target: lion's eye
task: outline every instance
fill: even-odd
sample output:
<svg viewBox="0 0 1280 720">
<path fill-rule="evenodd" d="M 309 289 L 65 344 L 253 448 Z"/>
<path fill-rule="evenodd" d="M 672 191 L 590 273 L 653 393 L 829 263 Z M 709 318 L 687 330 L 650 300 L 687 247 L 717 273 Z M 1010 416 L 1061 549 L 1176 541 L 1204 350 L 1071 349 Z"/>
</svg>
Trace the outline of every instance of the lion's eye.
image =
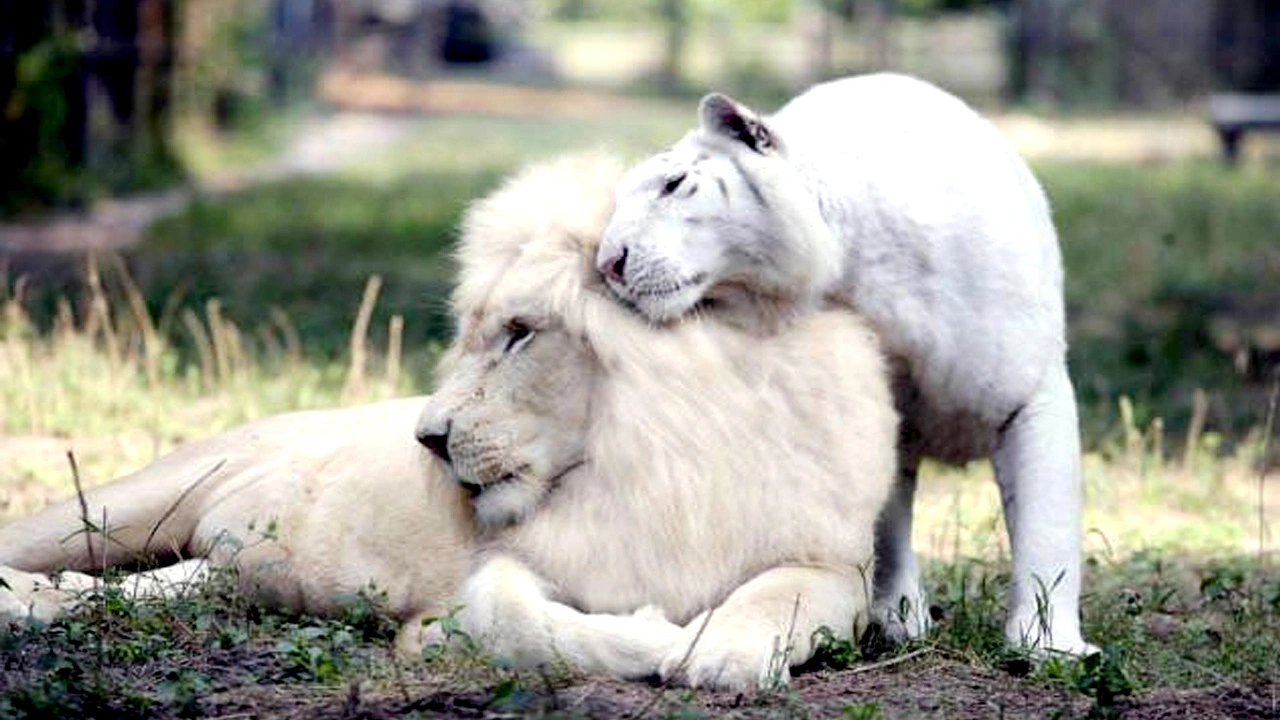
<svg viewBox="0 0 1280 720">
<path fill-rule="evenodd" d="M 688 174 L 683 172 L 667 179 L 664 184 L 661 191 L 661 196 L 664 197 L 673 193 L 682 183 Z"/>
<path fill-rule="evenodd" d="M 529 341 L 534 336 L 534 330 L 526 323 L 518 319 L 512 319 L 503 326 L 507 334 L 507 338 L 503 353 L 509 353 L 516 349 L 521 345 Z"/>
</svg>

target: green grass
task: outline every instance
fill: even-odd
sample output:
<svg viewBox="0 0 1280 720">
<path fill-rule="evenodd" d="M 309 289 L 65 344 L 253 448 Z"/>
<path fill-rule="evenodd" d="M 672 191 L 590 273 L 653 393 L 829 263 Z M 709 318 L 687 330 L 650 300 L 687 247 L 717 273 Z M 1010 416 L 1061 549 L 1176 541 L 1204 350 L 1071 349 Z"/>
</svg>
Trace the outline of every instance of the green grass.
<svg viewBox="0 0 1280 720">
<path fill-rule="evenodd" d="M 217 717 L 248 709 L 281 717 L 313 717 L 323 711 L 352 713 L 354 703 L 371 717 L 417 717 L 426 710 L 478 708 L 505 715 L 564 716 L 567 697 L 576 717 L 614 717 L 639 713 L 693 717 L 807 717 L 821 714 L 822 696 L 810 692 L 823 686 L 848 687 L 842 716 L 871 717 L 888 707 L 909 717 L 956 717 L 943 703 L 977 706 L 960 717 L 996 717 L 986 701 L 1001 695 L 1021 698 L 1022 712 L 1010 716 L 1119 717 L 1127 709 L 1140 708 L 1145 716 L 1187 712 L 1188 698 L 1202 703 L 1187 716 L 1230 716 L 1233 711 L 1266 712 L 1267 700 L 1280 686 L 1273 660 L 1280 647 L 1280 576 L 1248 557 L 1195 562 L 1153 550 L 1107 564 L 1091 560 L 1085 606 L 1086 634 L 1103 645 L 1103 655 L 1082 661 L 1059 657 L 1036 660 L 1004 646 L 1000 620 L 1008 573 L 1000 564 L 971 557 L 931 563 L 926 572 L 937 626 L 929 636 L 895 649 L 831 641 L 811 667 L 823 675 L 799 691 L 780 687 L 745 702 L 715 693 L 694 693 L 576 676 L 562 668 L 520 673 L 463 641 L 461 654 L 431 647 L 417 660 L 397 658 L 393 650 L 395 624 L 387 617 L 375 588 L 363 595 L 343 618 L 322 618 L 284 614 L 246 604 L 229 572 L 169 600 L 132 600 L 110 583 L 87 595 L 82 608 L 50 625 L 0 634 L 0 715 L 7 717 Z M 859 677 L 877 677 L 890 686 L 921 683 L 906 703 L 895 691 L 857 692 Z M 946 687 L 958 675 L 959 687 Z"/>
<path fill-rule="evenodd" d="M 174 599 L 132 599 L 119 585 L 108 583 L 84 595 L 82 609 L 47 626 L 0 634 L 0 654 L 7 658 L 0 676 L 0 716 L 11 718 L 72 717 L 202 717 L 219 715 L 219 710 L 261 709 L 273 693 L 290 699 L 285 706 L 299 717 L 309 717 L 308 701 L 328 692 L 341 697 L 347 683 L 359 683 L 370 696 L 381 691 L 404 697 L 447 682 L 465 688 L 457 673 L 470 672 L 470 682 L 493 685 L 505 676 L 501 669 L 459 658 L 449 666 L 424 660 L 421 668 L 431 668 L 430 676 L 406 675 L 392 648 L 396 627 L 382 607 L 383 596 L 373 590 L 353 600 L 351 610 L 341 618 L 322 618 L 284 614 L 246 603 L 231 571 L 220 571 L 206 585 L 186 588 Z"/>
<path fill-rule="evenodd" d="M 1136 420 L 1143 427 L 1159 416 L 1170 431 L 1185 429 L 1196 388 L 1210 393 L 1213 428 L 1235 438 L 1262 422 L 1267 377 L 1257 359 L 1241 368 L 1233 360 L 1233 351 L 1248 359 L 1264 332 L 1275 333 L 1280 293 L 1280 179 L 1264 168 L 1232 171 L 1213 162 L 1151 166 L 1045 164 L 1038 169 L 1053 202 L 1064 253 L 1073 375 L 1086 412 L 1086 436 L 1094 440 L 1121 427 L 1116 401 L 1122 395 L 1133 399 Z M 1238 347 L 1232 346 L 1234 336 L 1243 338 Z"/>
<path fill-rule="evenodd" d="M 346 350 L 352 312 L 370 275 L 380 275 L 384 284 L 373 323 L 379 336 L 393 314 L 404 316 L 411 348 L 446 336 L 445 301 L 453 276 L 448 255 L 460 212 L 466 202 L 491 188 L 498 178 L 494 172 L 429 172 L 376 186 L 345 179 L 304 179 L 269 185 L 210 202 L 197 202 L 181 215 L 156 224 L 145 245 L 129 262 L 153 309 L 158 310 L 175 295 L 198 305 L 219 296 L 229 316 L 245 323 L 265 321 L 261 309 L 276 307 L 286 314 L 305 343 L 304 350 L 311 357 L 335 359 Z"/>
</svg>

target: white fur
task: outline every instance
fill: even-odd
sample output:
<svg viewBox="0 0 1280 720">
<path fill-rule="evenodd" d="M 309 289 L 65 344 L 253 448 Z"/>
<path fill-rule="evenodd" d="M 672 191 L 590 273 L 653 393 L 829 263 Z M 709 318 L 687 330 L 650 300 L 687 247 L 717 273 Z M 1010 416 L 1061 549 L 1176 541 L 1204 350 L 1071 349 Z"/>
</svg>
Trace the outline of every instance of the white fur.
<svg viewBox="0 0 1280 720">
<path fill-rule="evenodd" d="M 404 624 L 398 645 L 411 651 L 442 634 L 420 624 L 461 604 L 458 622 L 489 649 L 525 665 L 553 662 L 630 677 L 659 673 L 689 684 L 742 688 L 787 679 L 789 668 L 812 655 L 814 632 L 823 625 L 848 640 L 866 612 L 874 522 L 894 477 L 896 421 L 884 366 L 872 333 L 849 313 L 818 313 L 763 341 L 716 321 L 689 321 L 669 330 L 653 328 L 613 302 L 592 267 L 597 240 L 610 211 L 618 166 L 595 159 L 555 163 L 523 174 L 471 211 L 460 251 L 461 276 L 454 298 L 460 333 L 441 368 L 438 394 L 363 407 L 277 416 L 195 443 L 126 478 L 86 494 L 91 518 L 106 517 L 114 541 L 86 550 L 75 500 L 0 529 L 0 564 L 35 572 L 127 563 L 142 547 L 239 567 L 242 588 L 259 601 L 311 612 L 337 612 L 370 583 L 387 593 L 391 612 Z M 15 591 L 0 591 L 0 612 L 48 616 L 75 599 L 24 573 L 7 572 Z M 429 459 L 410 433 L 419 415 L 420 436 L 447 425 L 452 466 Z M 484 530 L 476 530 L 468 498 L 453 479 L 474 485 Z M 524 341 L 510 343 L 512 314 L 536 328 Z M 691 648 L 702 614 L 714 608 L 704 634 Z"/>
<path fill-rule="evenodd" d="M 1081 489 L 1074 396 L 1066 371 L 1061 261 L 1047 201 L 1029 169 L 993 126 L 953 96 L 916 79 L 882 73 L 814 86 L 765 120 L 722 96 L 709 96 L 702 105 L 702 127 L 627 173 L 596 261 L 618 296 L 655 321 L 667 321 L 699 307 L 765 333 L 825 302 L 853 307 L 871 323 L 900 367 L 898 401 L 904 417 L 903 479 L 881 522 L 877 595 L 882 614 L 895 635 L 919 635 L 928 623 L 909 534 L 914 474 L 922 455 L 957 462 L 990 455 L 994 460 L 1010 530 L 1014 565 L 1007 634 L 1012 642 L 1071 652 L 1090 651 L 1079 632 Z M 1047 623 L 1037 613 L 1038 588 L 1047 588 Z M 673 193 L 669 179 L 687 177 Z"/>
</svg>

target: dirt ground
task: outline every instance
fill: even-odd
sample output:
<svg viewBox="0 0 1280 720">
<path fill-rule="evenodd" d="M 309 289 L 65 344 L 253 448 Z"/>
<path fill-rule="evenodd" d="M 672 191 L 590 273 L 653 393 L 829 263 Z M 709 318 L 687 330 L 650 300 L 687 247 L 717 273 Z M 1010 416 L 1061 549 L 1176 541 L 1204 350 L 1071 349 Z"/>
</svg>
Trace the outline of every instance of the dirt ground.
<svg viewBox="0 0 1280 720">
<path fill-rule="evenodd" d="M 527 717 L 584 718 L 727 718 L 745 720 L 769 718 L 841 718 L 849 720 L 957 720 L 1041 718 L 1128 718 L 1133 720 L 1196 719 L 1280 719 L 1280 678 L 1251 687 L 1229 684 L 1192 690 L 1139 691 L 1100 703 L 1064 682 L 1033 677 L 1025 660 L 997 670 L 932 646 L 843 670 L 817 669 L 800 673 L 787 688 L 769 692 L 694 691 L 651 683 L 528 671 L 516 674 L 490 664 L 442 659 L 419 665 L 391 665 L 389 648 L 366 645 L 356 652 L 369 664 L 327 684 L 297 675 L 298 668 L 268 638 L 219 648 L 196 642 L 169 658 L 162 652 L 123 663 L 106 662 L 90 653 L 60 654 L 50 636 L 36 634 L 0 653 L 0 706 L 22 712 L 41 707 L 61 717 L 200 717 L 221 719 L 278 718 L 285 720 L 380 720 L 388 718 L 452 718 L 489 719 Z M 183 674 L 202 677 L 195 692 L 173 691 Z M 136 693 L 147 693 L 153 700 L 137 705 Z"/>
<path fill-rule="evenodd" d="M 524 681 L 521 689 L 504 695 L 491 688 L 465 692 L 438 688 L 420 678 L 407 679 L 400 687 L 345 686 L 325 690 L 284 686 L 236 688 L 211 695 L 201 703 L 209 717 L 267 717 L 312 719 L 426 717 L 479 719 L 542 716 L 582 718 L 705 717 L 752 719 L 825 717 L 902 719 L 931 718 L 954 720 L 1008 718 L 1089 717 L 1093 701 L 1079 693 L 1045 687 L 1044 683 L 1021 679 L 1007 672 L 976 668 L 961 661 L 937 656 L 927 656 L 891 667 L 812 672 L 799 676 L 788 690 L 762 695 L 721 692 L 693 692 L 636 682 L 591 679 L 558 685 L 535 676 Z M 1150 720 L 1169 718 L 1280 718 L 1278 690 L 1223 687 L 1195 691 L 1143 694 L 1121 699 L 1102 716 Z"/>
</svg>

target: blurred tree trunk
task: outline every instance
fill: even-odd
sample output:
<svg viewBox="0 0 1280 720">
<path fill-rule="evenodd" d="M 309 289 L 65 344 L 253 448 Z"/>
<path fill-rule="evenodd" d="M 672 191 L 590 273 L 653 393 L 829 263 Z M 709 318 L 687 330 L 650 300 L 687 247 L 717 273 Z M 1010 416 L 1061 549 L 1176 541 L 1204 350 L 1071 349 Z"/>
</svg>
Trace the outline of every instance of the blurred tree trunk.
<svg viewBox="0 0 1280 720">
<path fill-rule="evenodd" d="M 876 71 L 888 69 L 894 62 L 892 21 L 894 12 L 893 0 L 870 0 L 870 2 L 857 2 L 854 7 L 857 22 L 865 22 L 869 27 L 872 40 L 872 51 L 871 62 Z"/>
<path fill-rule="evenodd" d="M 1254 92 L 1280 92 L 1280 3 L 1275 0 L 1148 0 L 1140 5 L 1127 0 L 1018 0 L 1010 6 L 1008 90 L 1014 99 L 1045 101 L 1060 104 L 1085 103 L 1111 105 L 1157 106 L 1193 98 L 1211 91 L 1225 89 Z"/>
<path fill-rule="evenodd" d="M 664 49 L 662 61 L 658 74 L 657 81 L 659 88 L 667 93 L 680 89 L 683 79 L 684 60 L 688 31 L 688 8 L 686 0 L 660 0 L 659 9 L 664 29 Z"/>
<path fill-rule="evenodd" d="M 800 9 L 799 18 L 801 35 L 804 39 L 805 54 L 804 79 L 805 84 L 813 84 L 830 78 L 833 73 L 833 50 L 835 17 L 826 0 L 806 0 Z"/>
<path fill-rule="evenodd" d="M 131 143 L 140 135 L 135 115 L 135 102 L 137 98 L 137 84 L 141 68 L 137 41 L 139 34 L 137 5 L 129 0 L 96 0 L 87 4 L 92 8 L 88 23 L 92 30 L 88 57 L 92 74 L 96 81 L 89 100 L 91 114 L 97 96 L 106 98 L 105 110 L 110 113 L 110 121 L 96 124 L 100 134 L 90 142 L 90 163 L 109 165 L 118 161 L 118 155 L 132 153 Z"/>
<path fill-rule="evenodd" d="M 173 77 L 173 51 L 177 0 L 64 0 L 52 2 L 0 0 L 0 205 L 9 211 L 80 202 L 97 192 L 130 190 L 171 180 L 179 175 L 171 148 L 170 96 Z"/>
<path fill-rule="evenodd" d="M 1025 11 L 1025 3 L 1016 0 L 1009 5 L 1005 23 L 1005 50 L 1007 61 L 1007 75 L 1005 85 L 1005 100 L 1011 103 L 1029 98 L 1031 88 L 1029 74 L 1032 50 L 1031 39 L 1022 16 Z"/>
<path fill-rule="evenodd" d="M 1272 0 L 1219 0 L 1214 25 L 1214 51 L 1213 63 L 1219 84 L 1222 88 L 1250 92 L 1280 92 L 1280 4 Z"/>
<path fill-rule="evenodd" d="M 142 161 L 168 167 L 175 163 L 171 142 L 173 129 L 172 97 L 175 79 L 177 24 L 177 0 L 142 0 L 137 3 L 138 13 L 136 44 L 137 67 L 135 73 L 135 97 L 141 108 L 142 116 L 139 122 L 135 122 L 133 144 Z"/>
<path fill-rule="evenodd" d="M 170 137 L 172 129 L 170 103 L 174 64 L 176 0 L 96 0 L 90 4 L 93 45 L 89 55 L 91 72 L 101 93 L 91 90 L 88 98 L 91 115 L 98 95 L 104 95 L 112 122 L 100 125 L 100 135 L 90 138 L 90 161 L 107 175 L 118 175 L 122 185 L 149 184 L 157 173 L 164 174 L 173 169 L 175 164 Z"/>
</svg>

